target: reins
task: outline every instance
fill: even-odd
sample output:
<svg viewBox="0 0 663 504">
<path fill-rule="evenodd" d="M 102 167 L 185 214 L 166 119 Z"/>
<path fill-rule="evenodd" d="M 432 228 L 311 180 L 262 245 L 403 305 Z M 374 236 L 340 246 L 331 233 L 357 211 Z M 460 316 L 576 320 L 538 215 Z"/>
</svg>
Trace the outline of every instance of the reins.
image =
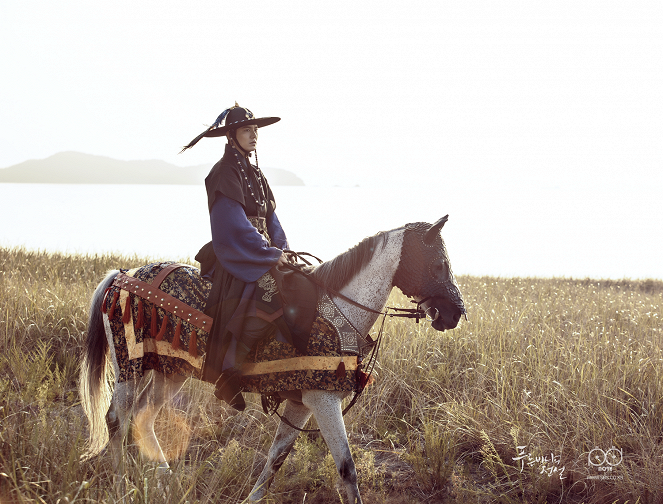
<svg viewBox="0 0 663 504">
<path fill-rule="evenodd" d="M 368 358 L 367 371 L 358 386 L 351 401 L 342 411 L 342 417 L 352 408 L 367 385 L 370 381 L 377 359 L 378 350 L 381 345 L 384 325 L 387 317 L 415 318 L 417 324 L 421 318 L 426 318 L 426 311 L 420 308 L 421 304 L 431 298 L 429 297 L 417 302 L 417 307 L 413 309 L 393 307 L 386 307 L 384 311 L 379 311 L 361 304 L 339 292 L 326 286 L 320 282 L 310 273 L 303 270 L 303 266 L 285 262 L 286 267 L 303 275 L 310 281 L 331 294 L 363 310 L 383 316 L 379 332 Z M 319 432 L 319 429 L 305 429 L 295 426 L 277 411 L 281 401 L 272 396 L 263 396 L 262 401 L 263 410 L 268 414 L 270 410 L 278 416 L 281 421 L 292 428 L 301 432 Z M 289 250 L 283 251 L 290 258 L 299 259 L 308 266 L 313 265 L 301 256 L 305 255 L 312 257 L 322 264 L 322 260 L 307 252 L 296 252 Z M 390 310 L 404 313 L 389 313 Z"/>
</svg>

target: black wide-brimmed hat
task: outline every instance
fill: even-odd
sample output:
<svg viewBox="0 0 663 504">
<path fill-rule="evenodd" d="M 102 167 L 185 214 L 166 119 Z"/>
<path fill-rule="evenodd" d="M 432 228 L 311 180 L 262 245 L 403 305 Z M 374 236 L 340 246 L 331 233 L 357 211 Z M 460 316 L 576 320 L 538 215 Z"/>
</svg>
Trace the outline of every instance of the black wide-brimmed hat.
<svg viewBox="0 0 663 504">
<path fill-rule="evenodd" d="M 225 110 L 219 115 L 214 123 L 182 149 L 183 151 L 192 147 L 203 137 L 214 137 L 223 136 L 230 131 L 246 125 L 255 125 L 260 128 L 280 121 L 280 117 L 273 117 L 255 118 L 254 114 L 248 109 L 240 106 L 235 102 L 235 106 Z"/>
</svg>

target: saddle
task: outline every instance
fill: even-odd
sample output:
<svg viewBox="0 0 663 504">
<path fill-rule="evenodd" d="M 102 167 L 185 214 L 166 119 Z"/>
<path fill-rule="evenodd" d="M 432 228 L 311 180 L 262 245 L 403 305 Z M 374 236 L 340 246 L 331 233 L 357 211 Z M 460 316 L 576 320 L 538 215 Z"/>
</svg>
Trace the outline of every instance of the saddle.
<svg viewBox="0 0 663 504">
<path fill-rule="evenodd" d="M 309 268 L 311 264 L 292 263 L 291 268 L 273 268 L 269 271 L 275 281 L 282 304 L 282 316 L 289 330 L 296 348 L 305 350 L 315 316 L 318 294 L 317 285 L 309 280 L 301 273 Z M 208 274 L 214 266 L 217 260 L 211 241 L 201 248 L 195 258 L 201 265 L 201 276 Z M 298 254 L 288 251 L 290 256 L 298 257 Z"/>
<path fill-rule="evenodd" d="M 281 267 L 274 267 L 270 272 L 276 283 L 283 306 L 283 317 L 289 329 L 296 347 L 305 348 L 308 340 L 315 317 L 318 295 L 317 285 L 309 280 L 306 276 L 296 269 Z M 304 265 L 295 265 L 300 269 L 305 269 Z"/>
</svg>

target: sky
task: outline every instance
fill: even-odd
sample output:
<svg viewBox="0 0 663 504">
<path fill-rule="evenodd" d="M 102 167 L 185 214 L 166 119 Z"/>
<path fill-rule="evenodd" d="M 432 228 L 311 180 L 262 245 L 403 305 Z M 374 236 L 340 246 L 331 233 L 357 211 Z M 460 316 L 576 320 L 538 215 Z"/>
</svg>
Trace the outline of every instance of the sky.
<svg viewBox="0 0 663 504">
<path fill-rule="evenodd" d="M 120 0 L 111 2 L 26 0 L 19 2 L 3 1 L 0 13 L 0 168 L 70 150 L 122 159 L 161 159 L 184 167 L 217 161 L 223 152 L 223 140 L 205 139 L 182 155 L 179 150 L 236 101 L 259 116 L 280 116 L 283 121 L 260 130 L 258 153 L 261 166 L 292 170 L 309 185 L 439 186 L 442 192 L 502 191 L 505 195 L 534 194 L 541 189 L 556 188 L 576 194 L 649 190 L 663 186 L 663 29 L 663 4 L 659 1 L 411 1 L 215 1 Z"/>
</svg>

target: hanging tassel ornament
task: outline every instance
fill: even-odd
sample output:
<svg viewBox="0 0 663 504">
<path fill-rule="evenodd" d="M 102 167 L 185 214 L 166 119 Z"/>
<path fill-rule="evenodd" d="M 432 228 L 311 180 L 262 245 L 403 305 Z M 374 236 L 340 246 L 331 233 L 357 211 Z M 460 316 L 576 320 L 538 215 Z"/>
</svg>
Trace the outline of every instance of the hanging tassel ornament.
<svg viewBox="0 0 663 504">
<path fill-rule="evenodd" d="M 108 314 L 109 319 L 112 319 L 114 314 L 115 306 L 118 300 L 119 296 L 119 291 L 120 290 L 116 291 L 111 302 L 111 305 L 110 310 Z"/>
<path fill-rule="evenodd" d="M 124 311 L 122 319 L 123 324 L 128 324 L 131 319 L 131 298 L 128 294 L 125 303 Z"/>
<path fill-rule="evenodd" d="M 138 330 L 142 329 L 144 320 L 144 316 L 143 303 L 141 298 L 139 298 L 137 310 L 138 310 L 136 326 L 137 331 Z"/>
<path fill-rule="evenodd" d="M 176 328 L 171 347 L 175 350 L 179 349 L 181 344 L 181 334 L 182 322 L 183 321 L 179 320 Z"/>
<path fill-rule="evenodd" d="M 375 380 L 372 374 L 368 374 L 358 369 L 356 376 L 358 383 L 359 389 L 362 390 L 366 387 L 372 385 L 375 381 Z"/>
<path fill-rule="evenodd" d="M 345 378 L 346 374 L 346 368 L 344 362 L 345 361 L 341 361 L 338 366 L 335 373 L 337 380 L 341 381 Z"/>
<path fill-rule="evenodd" d="M 163 340 L 163 338 L 167 330 L 169 319 L 167 315 L 165 315 L 162 322 L 161 328 L 155 339 L 159 341 Z"/>
<path fill-rule="evenodd" d="M 198 357 L 197 344 L 197 332 L 194 328 L 190 334 L 189 344 L 189 348 L 188 350 L 190 355 L 196 358 Z"/>
<path fill-rule="evenodd" d="M 157 314 L 156 307 L 154 304 L 152 307 L 151 314 L 150 335 L 152 338 L 156 338 L 158 330 L 157 328 L 158 326 Z"/>
</svg>

